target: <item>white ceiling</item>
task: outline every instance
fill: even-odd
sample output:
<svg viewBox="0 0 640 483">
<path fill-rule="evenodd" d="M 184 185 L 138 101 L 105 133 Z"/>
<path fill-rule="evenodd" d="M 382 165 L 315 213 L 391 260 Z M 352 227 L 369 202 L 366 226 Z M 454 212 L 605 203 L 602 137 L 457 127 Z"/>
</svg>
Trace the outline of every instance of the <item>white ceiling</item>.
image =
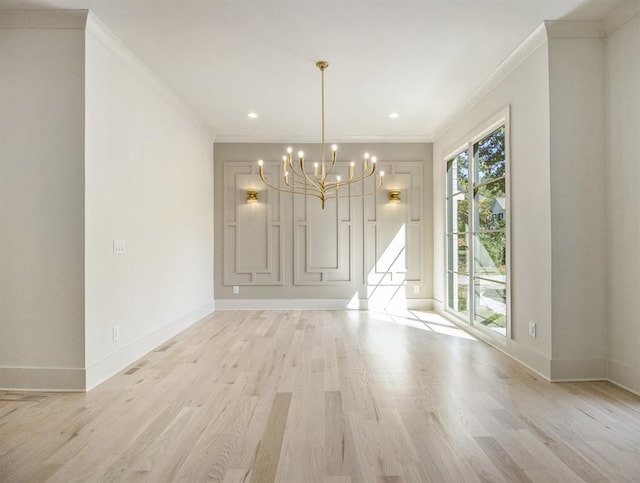
<svg viewBox="0 0 640 483">
<path fill-rule="evenodd" d="M 365 140 L 428 141 L 446 118 L 507 56 L 545 20 L 570 19 L 600 19 L 622 2 L 619 0 L 225 0 L 0 0 L 0 8 L 67 8 L 92 10 L 154 73 L 170 87 L 217 136 L 217 141 L 320 141 L 320 73 L 314 65 L 316 60 L 327 60 L 331 64 L 326 73 L 327 141 Z M 260 116 L 253 120 L 246 115 L 253 110 Z M 388 119 L 391 111 L 399 113 L 398 119 Z"/>
</svg>

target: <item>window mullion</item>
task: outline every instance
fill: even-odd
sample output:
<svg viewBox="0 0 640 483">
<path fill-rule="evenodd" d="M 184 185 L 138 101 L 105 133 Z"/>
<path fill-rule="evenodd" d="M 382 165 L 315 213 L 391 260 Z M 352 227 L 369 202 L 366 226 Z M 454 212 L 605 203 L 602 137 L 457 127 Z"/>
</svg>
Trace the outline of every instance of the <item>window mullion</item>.
<svg viewBox="0 0 640 483">
<path fill-rule="evenodd" d="M 471 141 L 467 143 L 468 163 L 468 171 L 469 173 L 467 186 L 468 208 L 468 242 L 467 240 L 468 264 L 468 304 L 469 319 L 468 321 L 469 325 L 474 325 L 475 315 L 474 292 L 473 282 L 475 273 L 474 266 L 475 255 L 474 238 L 473 239 L 476 226 L 474 218 L 475 206 L 474 188 L 475 180 L 475 169 L 476 169 L 473 150 L 473 144 Z"/>
</svg>

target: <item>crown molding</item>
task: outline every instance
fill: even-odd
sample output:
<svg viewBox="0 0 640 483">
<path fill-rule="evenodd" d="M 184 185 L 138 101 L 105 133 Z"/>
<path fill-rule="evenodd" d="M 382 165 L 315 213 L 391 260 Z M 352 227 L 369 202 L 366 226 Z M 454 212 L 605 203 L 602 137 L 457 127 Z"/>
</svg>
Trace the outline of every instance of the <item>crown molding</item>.
<svg viewBox="0 0 640 483">
<path fill-rule="evenodd" d="M 147 67 L 106 25 L 101 22 L 95 14 L 89 12 L 86 24 L 86 31 L 105 46 L 116 56 L 121 60 L 141 79 L 162 98 L 186 119 L 206 135 L 214 139 L 215 135 L 209 127 L 197 117 L 189 107 L 181 100 Z"/>
<path fill-rule="evenodd" d="M 527 38 L 485 79 L 459 104 L 438 128 L 434 132 L 433 139 L 438 140 L 467 113 L 490 92 L 495 88 L 524 61 L 548 40 L 546 27 L 543 23 Z"/>
<path fill-rule="evenodd" d="M 318 144 L 320 140 L 317 135 L 313 136 L 302 136 L 260 135 L 256 136 L 246 135 L 217 135 L 215 141 L 217 143 L 241 143 L 245 144 L 266 143 L 303 144 Z M 332 136 L 330 143 L 342 143 L 346 144 L 351 143 L 432 143 L 432 136 L 421 135 L 419 136 Z"/>
<path fill-rule="evenodd" d="M 546 31 L 547 39 L 577 39 L 602 38 L 606 35 L 602 21 L 573 21 L 555 20 L 553 21 L 545 21 L 543 24 Z"/>
<path fill-rule="evenodd" d="M 640 14 L 640 0 L 625 0 L 618 8 L 613 10 L 603 21 L 603 24 L 606 35 L 608 36 L 617 30 L 633 18 Z"/>
<path fill-rule="evenodd" d="M 2 10 L 0 13 L 0 29 L 73 29 L 82 30 L 86 28 L 87 21 L 89 10 Z"/>
<path fill-rule="evenodd" d="M 495 88 L 525 60 L 539 48 L 550 40 L 557 39 L 593 39 L 604 38 L 606 32 L 602 21 L 545 21 L 526 39 L 468 96 L 457 107 L 434 132 L 433 138 L 437 140 L 489 93 Z"/>
</svg>

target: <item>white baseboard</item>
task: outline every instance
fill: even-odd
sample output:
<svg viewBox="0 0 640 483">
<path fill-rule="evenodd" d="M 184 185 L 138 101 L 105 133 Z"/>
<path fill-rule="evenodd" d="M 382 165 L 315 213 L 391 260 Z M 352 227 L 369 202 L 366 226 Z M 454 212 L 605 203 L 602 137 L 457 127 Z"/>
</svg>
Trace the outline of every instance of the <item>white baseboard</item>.
<svg viewBox="0 0 640 483">
<path fill-rule="evenodd" d="M 610 382 L 638 395 L 640 395 L 640 370 L 614 360 L 608 360 L 608 379 Z"/>
<path fill-rule="evenodd" d="M 158 346 L 213 312 L 216 307 L 213 301 L 173 321 L 102 359 L 94 363 L 86 369 L 86 390 L 88 391 L 115 374 Z"/>
<path fill-rule="evenodd" d="M 344 310 L 348 309 L 359 310 L 369 310 L 369 304 L 367 299 L 216 299 L 216 310 Z M 411 310 L 432 310 L 433 306 L 433 299 L 407 299 L 405 308 Z"/>
<path fill-rule="evenodd" d="M 59 368 L 37 367 L 0 367 L 0 389 L 5 390 L 31 391 L 54 392 L 83 392 L 85 389 L 85 369 L 81 368 Z"/>
<path fill-rule="evenodd" d="M 445 310 L 441 301 L 434 301 L 434 311 L 447 319 L 463 330 L 493 347 L 527 368 L 541 377 L 545 380 L 551 381 L 551 374 L 550 361 L 544 355 L 525 346 L 514 340 L 505 340 L 504 343 L 498 343 L 491 337 L 482 331 L 464 323 Z"/>
<path fill-rule="evenodd" d="M 314 310 L 330 310 L 361 309 L 360 305 L 357 299 L 354 301 L 351 299 L 217 299 L 215 302 L 216 306 L 216 310 Z"/>
<path fill-rule="evenodd" d="M 586 381 L 607 380 L 608 376 L 607 363 L 607 359 L 596 359 L 564 360 L 552 359 L 550 362 L 551 371 L 550 378 L 551 382 L 565 382 Z"/>
</svg>

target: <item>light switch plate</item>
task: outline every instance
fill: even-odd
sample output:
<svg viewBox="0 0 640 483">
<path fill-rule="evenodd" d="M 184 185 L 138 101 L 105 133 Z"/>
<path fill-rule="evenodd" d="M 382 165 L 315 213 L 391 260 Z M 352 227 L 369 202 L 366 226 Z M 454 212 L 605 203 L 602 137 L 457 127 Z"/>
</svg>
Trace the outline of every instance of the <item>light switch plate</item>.
<svg viewBox="0 0 640 483">
<path fill-rule="evenodd" d="M 113 240 L 113 254 L 119 255 L 124 254 L 125 254 L 126 247 L 125 240 Z"/>
</svg>

